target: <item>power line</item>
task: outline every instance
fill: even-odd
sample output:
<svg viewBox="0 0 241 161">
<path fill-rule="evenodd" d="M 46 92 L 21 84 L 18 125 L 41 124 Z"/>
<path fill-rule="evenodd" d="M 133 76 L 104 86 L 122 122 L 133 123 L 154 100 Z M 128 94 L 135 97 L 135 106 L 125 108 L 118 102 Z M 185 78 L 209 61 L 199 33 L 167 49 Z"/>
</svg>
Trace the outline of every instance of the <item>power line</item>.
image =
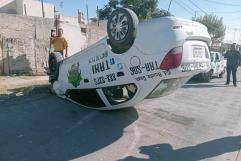
<svg viewBox="0 0 241 161">
<path fill-rule="evenodd" d="M 191 3 L 201 11 L 205 14 L 207 14 L 207 12 L 202 9 L 192 1 L 191 0 L 187 0 Z"/>
<path fill-rule="evenodd" d="M 186 11 L 192 15 L 194 14 L 191 12 L 185 7 L 177 1 L 175 0 L 173 0 L 174 2 Z"/>
<path fill-rule="evenodd" d="M 236 10 L 238 11 L 227 11 L 213 12 L 209 12 L 211 13 L 224 14 L 230 14 L 241 13 L 241 10 Z"/>
<path fill-rule="evenodd" d="M 204 0 L 210 3 L 214 3 L 219 5 L 223 5 L 227 6 L 228 4 L 228 6 L 241 7 L 241 5 L 237 4 L 227 3 L 222 2 L 213 0 Z"/>
<path fill-rule="evenodd" d="M 184 6 L 188 8 L 188 9 L 193 11 L 194 12 L 196 11 L 184 2 L 185 1 L 180 0 L 180 3 L 181 1 L 183 5 L 184 3 Z"/>
<path fill-rule="evenodd" d="M 173 0 L 170 0 L 169 4 L 168 11 L 169 12 L 172 1 Z"/>
<path fill-rule="evenodd" d="M 227 26 L 226 29 L 226 30 L 230 30 L 230 31 L 234 30 L 238 30 L 241 31 L 241 26 L 240 28 L 236 27 L 231 27 Z"/>
<path fill-rule="evenodd" d="M 230 22 L 231 21 L 236 21 L 241 19 L 241 17 L 237 17 L 237 18 L 227 20 L 225 20 Z"/>
</svg>

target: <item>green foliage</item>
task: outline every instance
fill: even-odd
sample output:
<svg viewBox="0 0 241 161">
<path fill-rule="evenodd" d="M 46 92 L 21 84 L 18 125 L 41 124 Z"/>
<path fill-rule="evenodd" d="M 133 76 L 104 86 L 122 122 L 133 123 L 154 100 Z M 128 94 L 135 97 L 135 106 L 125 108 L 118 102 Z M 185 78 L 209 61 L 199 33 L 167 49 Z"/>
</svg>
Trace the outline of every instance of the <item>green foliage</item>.
<svg viewBox="0 0 241 161">
<path fill-rule="evenodd" d="M 171 15 L 168 11 L 161 9 L 161 10 L 157 8 L 154 12 L 153 12 L 151 17 L 154 18 L 162 17 L 167 16 L 171 16 Z"/>
<path fill-rule="evenodd" d="M 121 3 L 122 6 L 125 7 L 132 9 L 137 15 L 139 19 L 147 19 L 152 17 L 152 13 L 156 10 L 158 3 L 158 1 L 156 0 L 122 0 Z"/>
<path fill-rule="evenodd" d="M 223 38 L 224 40 L 225 32 L 226 29 L 223 23 L 223 19 L 222 18 L 218 18 L 216 15 L 210 14 L 208 15 L 206 15 L 202 17 L 194 18 L 193 19 L 193 20 L 201 23 L 207 27 L 213 43 L 218 43 L 222 42 Z"/>
<path fill-rule="evenodd" d="M 120 6 L 123 7 L 132 9 L 137 15 L 139 19 L 157 18 L 158 17 L 168 16 L 171 14 L 167 11 L 158 9 L 158 0 L 120 0 Z M 99 15 L 100 19 L 108 19 L 108 18 L 110 14 L 116 7 L 118 3 L 118 0 L 109 0 L 108 4 L 102 9 L 99 10 Z"/>
<path fill-rule="evenodd" d="M 76 64 L 78 65 L 74 64 L 73 64 L 68 72 L 68 82 L 72 84 L 74 87 L 78 87 L 80 85 L 80 81 L 84 78 L 81 77 L 81 72 L 79 70 L 79 63 Z"/>
<path fill-rule="evenodd" d="M 103 20 L 104 19 L 108 19 L 109 16 L 112 11 L 117 7 L 118 1 L 119 0 L 109 0 L 108 4 L 103 7 L 105 8 L 99 9 L 99 19 Z"/>
</svg>

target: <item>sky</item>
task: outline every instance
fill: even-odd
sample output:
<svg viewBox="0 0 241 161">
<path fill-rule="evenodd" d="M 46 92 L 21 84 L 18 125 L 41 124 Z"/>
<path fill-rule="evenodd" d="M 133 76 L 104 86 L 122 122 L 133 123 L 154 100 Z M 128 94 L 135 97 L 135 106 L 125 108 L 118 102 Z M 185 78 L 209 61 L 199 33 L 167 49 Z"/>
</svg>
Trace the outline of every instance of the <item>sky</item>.
<svg viewBox="0 0 241 161">
<path fill-rule="evenodd" d="M 170 11 L 174 16 L 190 19 L 195 16 L 202 16 L 206 14 L 212 13 L 223 19 L 224 24 L 226 27 L 226 34 L 225 41 L 233 41 L 241 43 L 241 0 L 164 0 L 159 0 L 158 8 L 167 10 L 169 5 L 171 1 Z M 64 15 L 73 16 L 77 16 L 77 11 L 78 9 L 86 14 L 86 3 L 88 4 L 89 12 L 89 17 L 96 17 L 96 12 L 97 4 L 101 9 L 106 3 L 107 5 L 108 0 L 44 0 L 44 2 L 49 2 L 54 4 Z"/>
</svg>

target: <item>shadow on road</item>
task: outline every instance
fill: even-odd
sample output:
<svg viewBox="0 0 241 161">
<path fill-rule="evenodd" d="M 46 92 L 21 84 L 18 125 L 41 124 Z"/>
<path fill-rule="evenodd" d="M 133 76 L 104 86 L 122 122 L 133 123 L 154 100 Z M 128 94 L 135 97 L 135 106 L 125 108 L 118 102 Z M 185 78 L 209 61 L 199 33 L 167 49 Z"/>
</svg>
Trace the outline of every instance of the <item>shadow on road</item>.
<svg viewBox="0 0 241 161">
<path fill-rule="evenodd" d="M 192 83 L 188 83 L 186 84 L 181 88 L 213 88 L 222 87 L 226 87 L 228 86 L 220 83 L 194 83 L 196 84 Z"/>
<path fill-rule="evenodd" d="M 217 84 L 217 82 L 201 83 L 200 82 L 200 81 L 193 79 L 189 80 L 182 88 L 214 88 L 221 87 L 225 87 L 227 86 L 223 83 L 225 82 L 218 82 Z"/>
<path fill-rule="evenodd" d="M 217 156 L 227 153 L 232 152 L 238 151 L 240 148 L 241 136 L 230 136 L 232 137 L 227 137 L 219 139 L 213 140 L 199 144 L 195 146 L 192 146 L 179 149 L 173 149 L 171 145 L 169 144 L 159 144 L 148 146 L 144 146 L 140 147 L 140 153 L 148 156 L 148 159 L 137 158 L 132 156 L 129 156 L 125 158 L 120 160 L 121 161 L 144 161 L 148 160 L 155 161 L 197 161 Z"/>
<path fill-rule="evenodd" d="M 0 105 L 0 160 L 9 161 L 7 160 L 30 161 L 65 161 L 72 160 L 99 150 L 117 141 L 123 134 L 124 129 L 135 121 L 138 117 L 137 111 L 133 108 L 111 111 L 99 111 L 82 108 L 69 102 L 50 95 L 38 95 L 23 97 L 21 99 L 12 100 L 10 104 Z"/>
</svg>

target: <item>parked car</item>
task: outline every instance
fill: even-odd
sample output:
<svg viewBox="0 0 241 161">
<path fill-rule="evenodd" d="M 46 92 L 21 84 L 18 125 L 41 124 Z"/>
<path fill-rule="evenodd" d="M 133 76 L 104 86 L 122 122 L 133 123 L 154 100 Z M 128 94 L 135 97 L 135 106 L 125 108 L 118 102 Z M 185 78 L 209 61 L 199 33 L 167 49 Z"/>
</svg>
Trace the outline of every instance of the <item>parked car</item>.
<svg viewBox="0 0 241 161">
<path fill-rule="evenodd" d="M 226 61 L 220 52 L 211 51 L 210 53 L 211 55 L 211 67 L 210 69 L 200 73 L 194 76 L 194 79 L 203 81 L 204 82 L 210 82 L 210 80 L 214 77 L 222 78 L 226 70 Z"/>
<path fill-rule="evenodd" d="M 102 39 L 86 49 L 81 51 L 63 61 L 61 55 L 57 52 L 51 53 L 49 58 L 50 76 L 50 80 L 53 90 L 57 95 L 86 107 L 97 109 L 114 109 L 130 107 L 136 104 L 146 98 L 152 98 L 164 96 L 171 93 L 181 86 L 197 73 L 210 69 L 210 54 L 208 48 L 211 42 L 210 37 L 205 26 L 199 23 L 184 19 L 173 17 L 165 17 L 147 20 L 140 22 L 134 12 L 125 8 L 117 8 L 111 15 L 108 21 L 107 28 L 108 36 Z"/>
<path fill-rule="evenodd" d="M 211 69 L 212 77 L 217 77 L 222 78 L 226 70 L 226 61 L 220 52 L 211 51 Z"/>
</svg>

